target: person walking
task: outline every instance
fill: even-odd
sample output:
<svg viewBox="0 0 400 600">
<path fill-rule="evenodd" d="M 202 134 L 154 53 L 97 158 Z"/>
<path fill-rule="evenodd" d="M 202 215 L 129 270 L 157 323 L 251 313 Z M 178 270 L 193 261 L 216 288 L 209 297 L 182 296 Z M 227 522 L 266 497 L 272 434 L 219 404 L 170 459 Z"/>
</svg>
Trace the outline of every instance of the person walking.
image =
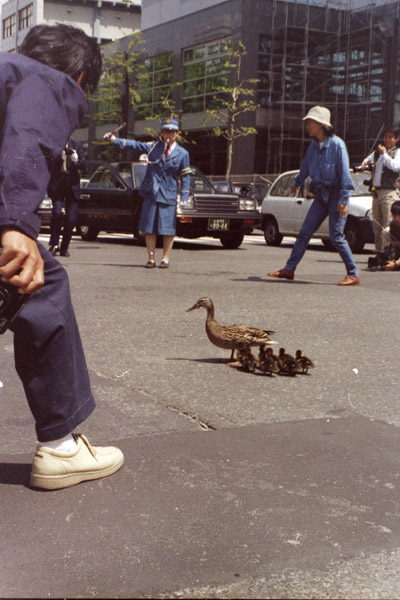
<svg viewBox="0 0 400 600">
<path fill-rule="evenodd" d="M 349 196 L 355 190 L 349 171 L 349 160 L 345 144 L 342 139 L 334 135 L 330 112 L 327 108 L 320 106 L 314 106 L 303 119 L 312 141 L 301 164 L 299 173 L 295 178 L 291 190 L 294 195 L 309 176 L 315 188 L 315 198 L 307 214 L 286 265 L 283 269 L 267 273 L 270 277 L 293 280 L 296 268 L 306 251 L 309 241 L 314 233 L 320 226 L 326 217 L 329 217 L 329 228 L 330 242 L 339 253 L 345 265 L 347 274 L 344 279 L 338 282 L 338 286 L 347 286 L 359 284 L 360 280 L 352 253 L 344 235 L 344 230 L 348 208 Z"/>
<path fill-rule="evenodd" d="M 0 58 L 0 232 L 1 239 L 0 272 L 1 280 L 31 297 L 10 325 L 14 335 L 15 364 L 34 418 L 38 443 L 32 465 L 30 482 L 33 487 L 48 489 L 66 488 L 86 480 L 98 479 L 115 473 L 123 464 L 124 456 L 117 447 L 92 447 L 85 435 L 72 433 L 92 412 L 95 407 L 84 354 L 71 300 L 68 278 L 65 268 L 36 240 L 41 226 L 37 210 L 46 192 L 50 178 L 59 164 L 57 160 L 73 131 L 85 116 L 87 107 L 85 91 L 95 92 L 101 74 L 102 60 L 98 43 L 81 30 L 64 24 L 36 25 L 29 31 L 20 48 L 20 54 L 1 53 Z"/>
<path fill-rule="evenodd" d="M 372 180 L 373 199 L 372 206 L 373 226 L 375 246 L 377 252 L 383 251 L 384 245 L 382 239 L 382 233 L 389 225 L 391 221 L 391 207 L 394 201 L 400 198 L 397 183 L 400 173 L 400 150 L 397 146 L 400 138 L 400 128 L 396 127 L 392 127 L 385 130 L 383 144 L 379 144 L 377 149 L 364 159 L 361 166 L 372 168 L 373 175 Z"/>
<path fill-rule="evenodd" d="M 189 153 L 176 142 L 179 131 L 179 122 L 173 118 L 166 117 L 161 120 L 161 139 L 150 143 L 140 142 L 132 140 L 116 138 L 111 131 L 105 134 L 104 138 L 111 141 L 121 148 L 130 148 L 134 150 L 138 157 L 143 154 L 147 155 L 148 165 L 139 192 L 143 198 L 143 202 L 139 226 L 139 231 L 145 235 L 148 258 L 146 268 L 156 268 L 155 254 L 157 235 L 163 236 L 163 248 L 162 257 L 159 267 L 164 269 L 169 267 L 170 257 L 176 231 L 176 220 L 178 189 L 180 194 L 180 202 L 183 206 L 188 200 L 190 185 L 190 178 Z"/>
<path fill-rule="evenodd" d="M 68 250 L 73 230 L 77 221 L 78 209 L 78 205 L 80 194 L 80 172 L 84 170 L 86 166 L 82 145 L 71 138 L 68 141 L 59 159 L 59 169 L 56 167 L 54 174 L 49 183 L 48 190 L 48 194 L 51 199 L 53 204 L 52 215 L 50 225 L 50 232 L 49 250 L 53 256 L 59 253 L 62 257 L 69 257 L 70 255 Z M 63 232 L 61 245 L 59 248 L 59 241 L 62 226 Z M 65 216 L 62 211 L 65 206 Z"/>
</svg>

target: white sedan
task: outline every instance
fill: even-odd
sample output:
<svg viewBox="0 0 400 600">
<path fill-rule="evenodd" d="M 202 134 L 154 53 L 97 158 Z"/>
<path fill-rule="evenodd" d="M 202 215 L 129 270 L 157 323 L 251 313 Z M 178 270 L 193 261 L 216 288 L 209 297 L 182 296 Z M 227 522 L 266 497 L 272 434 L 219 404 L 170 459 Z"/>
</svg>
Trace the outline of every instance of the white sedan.
<svg viewBox="0 0 400 600">
<path fill-rule="evenodd" d="M 278 246 L 281 242 L 284 235 L 297 237 L 313 199 L 313 195 L 310 190 L 310 179 L 306 181 L 300 191 L 300 195 L 293 196 L 291 189 L 293 181 L 299 171 L 289 171 L 280 175 L 275 181 L 269 190 L 262 203 L 262 227 L 267 245 Z M 355 186 L 355 191 L 350 198 L 348 215 L 345 228 L 345 236 L 353 252 L 360 252 L 366 243 L 373 243 L 374 239 L 372 227 L 372 196 L 364 182 L 368 173 L 358 173 L 350 172 Z M 316 232 L 313 237 L 322 239 L 325 246 L 330 247 L 328 219 L 325 219 L 321 226 Z"/>
</svg>

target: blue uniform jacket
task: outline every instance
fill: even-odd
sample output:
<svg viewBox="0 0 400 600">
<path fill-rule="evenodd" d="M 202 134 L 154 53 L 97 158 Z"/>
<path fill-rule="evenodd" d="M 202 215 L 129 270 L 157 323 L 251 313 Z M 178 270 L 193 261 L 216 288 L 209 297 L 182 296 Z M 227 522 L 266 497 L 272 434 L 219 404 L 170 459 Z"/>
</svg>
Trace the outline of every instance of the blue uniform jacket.
<svg viewBox="0 0 400 600">
<path fill-rule="evenodd" d="M 36 212 L 45 195 L 49 181 L 62 151 L 73 130 L 79 125 L 86 112 L 86 99 L 84 93 L 78 84 L 67 75 L 22 55 L 17 54 L 1 53 L 0 58 L 0 227 L 10 227 L 18 229 L 35 239 L 40 231 L 40 222 Z"/>
<path fill-rule="evenodd" d="M 171 151 L 167 159 L 164 158 L 165 143 L 160 141 L 148 143 L 141 142 L 116 138 L 114 143 L 121 147 L 128 147 L 134 149 L 137 155 L 147 154 L 149 162 L 139 192 L 144 197 L 149 197 L 158 202 L 171 205 L 177 204 L 178 183 L 179 179 L 181 183 L 180 189 L 181 199 L 183 203 L 187 201 L 189 195 L 190 183 L 189 155 L 187 151 L 176 143 L 174 150 Z"/>
<path fill-rule="evenodd" d="M 349 160 L 347 150 L 344 141 L 335 135 L 330 137 L 326 137 L 321 148 L 318 140 L 314 139 L 311 143 L 301 164 L 300 171 L 294 181 L 296 187 L 302 185 L 309 175 L 317 190 L 316 199 L 320 198 L 324 203 L 328 204 L 331 200 L 344 205 L 348 204 L 350 194 L 354 191 L 354 186 L 349 169 Z"/>
</svg>

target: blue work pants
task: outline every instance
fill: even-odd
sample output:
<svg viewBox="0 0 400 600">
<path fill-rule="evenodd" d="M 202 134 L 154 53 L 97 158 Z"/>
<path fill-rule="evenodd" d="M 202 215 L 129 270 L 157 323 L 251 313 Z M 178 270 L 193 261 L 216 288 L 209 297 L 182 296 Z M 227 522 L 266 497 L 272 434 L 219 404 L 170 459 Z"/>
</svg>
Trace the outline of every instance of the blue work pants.
<svg viewBox="0 0 400 600">
<path fill-rule="evenodd" d="M 23 384 L 28 403 L 36 423 L 37 439 L 42 442 L 59 439 L 70 433 L 91 414 L 95 406 L 90 386 L 89 377 L 84 354 L 71 300 L 68 278 L 64 267 L 38 242 L 39 250 L 44 261 L 45 284 L 34 293 L 12 324 L 11 328 L 14 333 L 14 349 L 16 370 Z"/>
</svg>

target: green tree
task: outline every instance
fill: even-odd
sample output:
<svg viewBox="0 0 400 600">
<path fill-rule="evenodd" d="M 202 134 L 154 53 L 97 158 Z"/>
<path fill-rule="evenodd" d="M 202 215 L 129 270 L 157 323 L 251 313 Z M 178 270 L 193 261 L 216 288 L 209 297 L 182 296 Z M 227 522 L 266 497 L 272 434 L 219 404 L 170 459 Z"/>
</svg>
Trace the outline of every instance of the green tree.
<svg viewBox="0 0 400 600">
<path fill-rule="evenodd" d="M 119 134 L 122 138 L 127 136 L 129 119 L 133 109 L 140 101 L 140 95 L 137 89 L 137 81 L 149 76 L 140 62 L 146 53 L 145 49 L 138 49 L 144 43 L 140 33 L 134 33 L 125 49 L 119 41 L 108 47 L 103 62 L 103 73 L 97 90 L 92 99 L 96 105 L 94 117 L 96 125 L 111 124 L 109 126 L 122 125 Z M 98 148 L 98 156 L 108 160 L 113 160 L 119 152 L 114 146 L 110 146 L 109 142 L 102 140 L 98 140 L 94 143 Z"/>
<path fill-rule="evenodd" d="M 233 152 L 233 145 L 236 138 L 258 133 L 254 127 L 240 125 L 240 118 L 244 113 L 253 112 L 260 106 L 253 99 L 256 92 L 255 85 L 259 80 L 257 79 L 241 79 L 242 63 L 242 58 L 248 53 L 245 46 L 240 40 L 236 48 L 232 49 L 228 55 L 226 65 L 229 69 L 231 74 L 230 81 L 225 85 L 220 85 L 216 87 L 215 107 L 211 110 L 207 110 L 203 123 L 204 126 L 210 119 L 216 121 L 221 124 L 213 128 L 214 135 L 221 136 L 227 140 L 228 144 L 226 174 L 226 178 L 229 178 L 231 172 Z"/>
</svg>

